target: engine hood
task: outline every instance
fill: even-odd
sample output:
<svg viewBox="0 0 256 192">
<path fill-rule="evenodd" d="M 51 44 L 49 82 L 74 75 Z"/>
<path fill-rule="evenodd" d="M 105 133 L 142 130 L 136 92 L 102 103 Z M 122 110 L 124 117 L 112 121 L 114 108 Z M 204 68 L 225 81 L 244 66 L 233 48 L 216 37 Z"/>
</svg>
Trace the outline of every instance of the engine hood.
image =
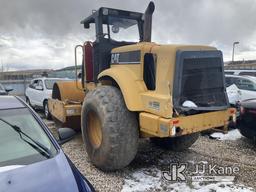
<svg viewBox="0 0 256 192">
<path fill-rule="evenodd" d="M 68 162 L 64 154 L 60 151 L 54 158 L 43 161 L 29 165 L 6 171 L 0 172 L 0 187 L 1 191 L 4 191 L 17 192 L 15 191 L 24 192 L 32 191 L 43 192 L 49 191 L 54 192 L 77 192 L 78 190 L 77 184 L 72 171 Z"/>
</svg>

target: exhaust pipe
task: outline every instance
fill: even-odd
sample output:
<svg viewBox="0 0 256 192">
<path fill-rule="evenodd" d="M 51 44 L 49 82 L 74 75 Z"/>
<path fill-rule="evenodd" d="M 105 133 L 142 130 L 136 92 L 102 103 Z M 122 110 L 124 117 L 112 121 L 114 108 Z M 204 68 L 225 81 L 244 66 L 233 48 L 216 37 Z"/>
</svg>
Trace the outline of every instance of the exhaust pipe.
<svg viewBox="0 0 256 192">
<path fill-rule="evenodd" d="M 143 35 L 143 41 L 146 42 L 151 42 L 151 38 L 152 24 L 152 16 L 155 9 L 155 7 L 154 2 L 151 1 L 148 6 L 144 14 L 144 18 Z"/>
</svg>

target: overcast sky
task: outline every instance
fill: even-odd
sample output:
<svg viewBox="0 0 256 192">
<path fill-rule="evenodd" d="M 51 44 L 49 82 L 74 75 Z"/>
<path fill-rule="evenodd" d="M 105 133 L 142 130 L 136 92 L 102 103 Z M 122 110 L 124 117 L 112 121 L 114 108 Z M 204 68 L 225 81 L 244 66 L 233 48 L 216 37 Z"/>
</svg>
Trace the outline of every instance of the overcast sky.
<svg viewBox="0 0 256 192">
<path fill-rule="evenodd" d="M 110 0 L 106 1 L 100 0 L 10 0 L 0 0 L 0 65 L 3 64 L 5 69 L 12 70 L 44 68 L 48 68 L 55 69 L 64 67 L 74 65 L 73 49 L 76 44 L 80 44 L 89 39 L 93 40 L 93 34 L 83 28 L 80 21 L 89 15 L 93 9 L 97 9 L 102 6 L 124 9 L 140 12 L 144 12 L 149 0 L 131 0 L 127 1 L 115 0 Z M 224 61 L 231 60 L 232 44 L 235 40 L 241 43 L 236 47 L 235 56 L 235 60 L 250 59 L 256 59 L 256 0 L 154 0 L 156 8 L 153 19 L 153 36 L 152 40 L 159 43 L 192 44 L 199 44 L 212 45 L 223 51 L 224 55 Z"/>
</svg>

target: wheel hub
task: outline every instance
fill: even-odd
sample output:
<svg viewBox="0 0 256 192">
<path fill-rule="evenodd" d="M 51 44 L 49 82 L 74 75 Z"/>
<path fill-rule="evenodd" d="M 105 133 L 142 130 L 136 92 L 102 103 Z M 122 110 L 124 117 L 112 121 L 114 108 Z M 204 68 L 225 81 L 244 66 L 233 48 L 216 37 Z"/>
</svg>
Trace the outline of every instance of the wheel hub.
<svg viewBox="0 0 256 192">
<path fill-rule="evenodd" d="M 87 122 L 88 134 L 90 141 L 95 148 L 96 148 L 100 147 L 102 140 L 102 129 L 101 122 L 97 114 L 96 113 L 91 111 L 91 112 L 88 113 L 88 118 Z"/>
</svg>

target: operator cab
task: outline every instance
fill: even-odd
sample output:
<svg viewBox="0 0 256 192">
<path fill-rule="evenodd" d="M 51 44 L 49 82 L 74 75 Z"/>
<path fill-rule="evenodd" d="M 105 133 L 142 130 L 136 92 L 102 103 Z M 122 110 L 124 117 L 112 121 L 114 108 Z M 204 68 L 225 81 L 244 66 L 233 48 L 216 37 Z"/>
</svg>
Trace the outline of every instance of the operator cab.
<svg viewBox="0 0 256 192">
<path fill-rule="evenodd" d="M 84 26 L 84 28 L 89 29 L 91 24 L 95 24 L 96 34 L 96 39 L 92 45 L 93 49 L 93 53 L 92 57 L 93 61 L 93 82 L 97 81 L 97 75 L 102 71 L 110 67 L 111 51 L 114 48 L 126 45 L 134 44 L 138 42 L 143 40 L 143 19 L 142 21 L 143 14 L 141 13 L 113 9 L 102 7 L 98 11 L 94 11 L 91 16 L 88 17 L 81 22 Z M 127 41 L 123 41 L 124 38 Z"/>
<path fill-rule="evenodd" d="M 143 15 L 142 13 L 126 11 L 103 7 L 102 6 L 99 10 L 95 11 L 88 17 L 81 21 L 81 24 L 85 25 L 84 26 L 84 28 L 88 29 L 90 28 L 90 24 L 95 24 L 96 32 L 96 41 L 98 41 L 103 40 L 100 38 L 103 38 L 112 41 L 112 43 L 116 43 L 117 42 L 126 44 L 126 41 L 122 41 L 121 38 L 126 39 L 127 39 L 126 35 L 122 37 L 117 37 L 117 33 L 119 36 L 123 34 L 121 33 L 126 33 L 128 36 L 128 39 L 132 35 L 127 33 L 132 32 L 137 35 L 136 39 L 132 39 L 136 41 L 134 42 L 142 41 L 143 39 L 143 18 L 142 20 Z"/>
<path fill-rule="evenodd" d="M 128 11 L 102 7 L 98 10 L 92 12 L 94 13 L 80 22 L 84 25 L 84 28 L 88 29 L 92 26 L 90 25 L 95 23 L 96 39 L 91 45 L 84 48 L 85 55 L 84 59 L 85 63 L 85 70 L 90 66 L 89 68 L 93 68 L 92 82 L 97 82 L 97 77 L 100 72 L 110 67 L 111 55 L 111 49 L 122 46 L 129 45 L 144 41 L 150 41 L 151 37 L 151 24 L 152 20 L 151 17 L 154 10 L 154 4 L 151 2 L 145 14 L 141 13 Z M 87 57 L 92 57 L 91 61 L 86 59 L 86 49 L 88 52 L 92 52 L 92 55 Z M 86 81 L 88 82 L 87 74 Z M 147 38 L 148 40 L 144 39 Z"/>
</svg>

